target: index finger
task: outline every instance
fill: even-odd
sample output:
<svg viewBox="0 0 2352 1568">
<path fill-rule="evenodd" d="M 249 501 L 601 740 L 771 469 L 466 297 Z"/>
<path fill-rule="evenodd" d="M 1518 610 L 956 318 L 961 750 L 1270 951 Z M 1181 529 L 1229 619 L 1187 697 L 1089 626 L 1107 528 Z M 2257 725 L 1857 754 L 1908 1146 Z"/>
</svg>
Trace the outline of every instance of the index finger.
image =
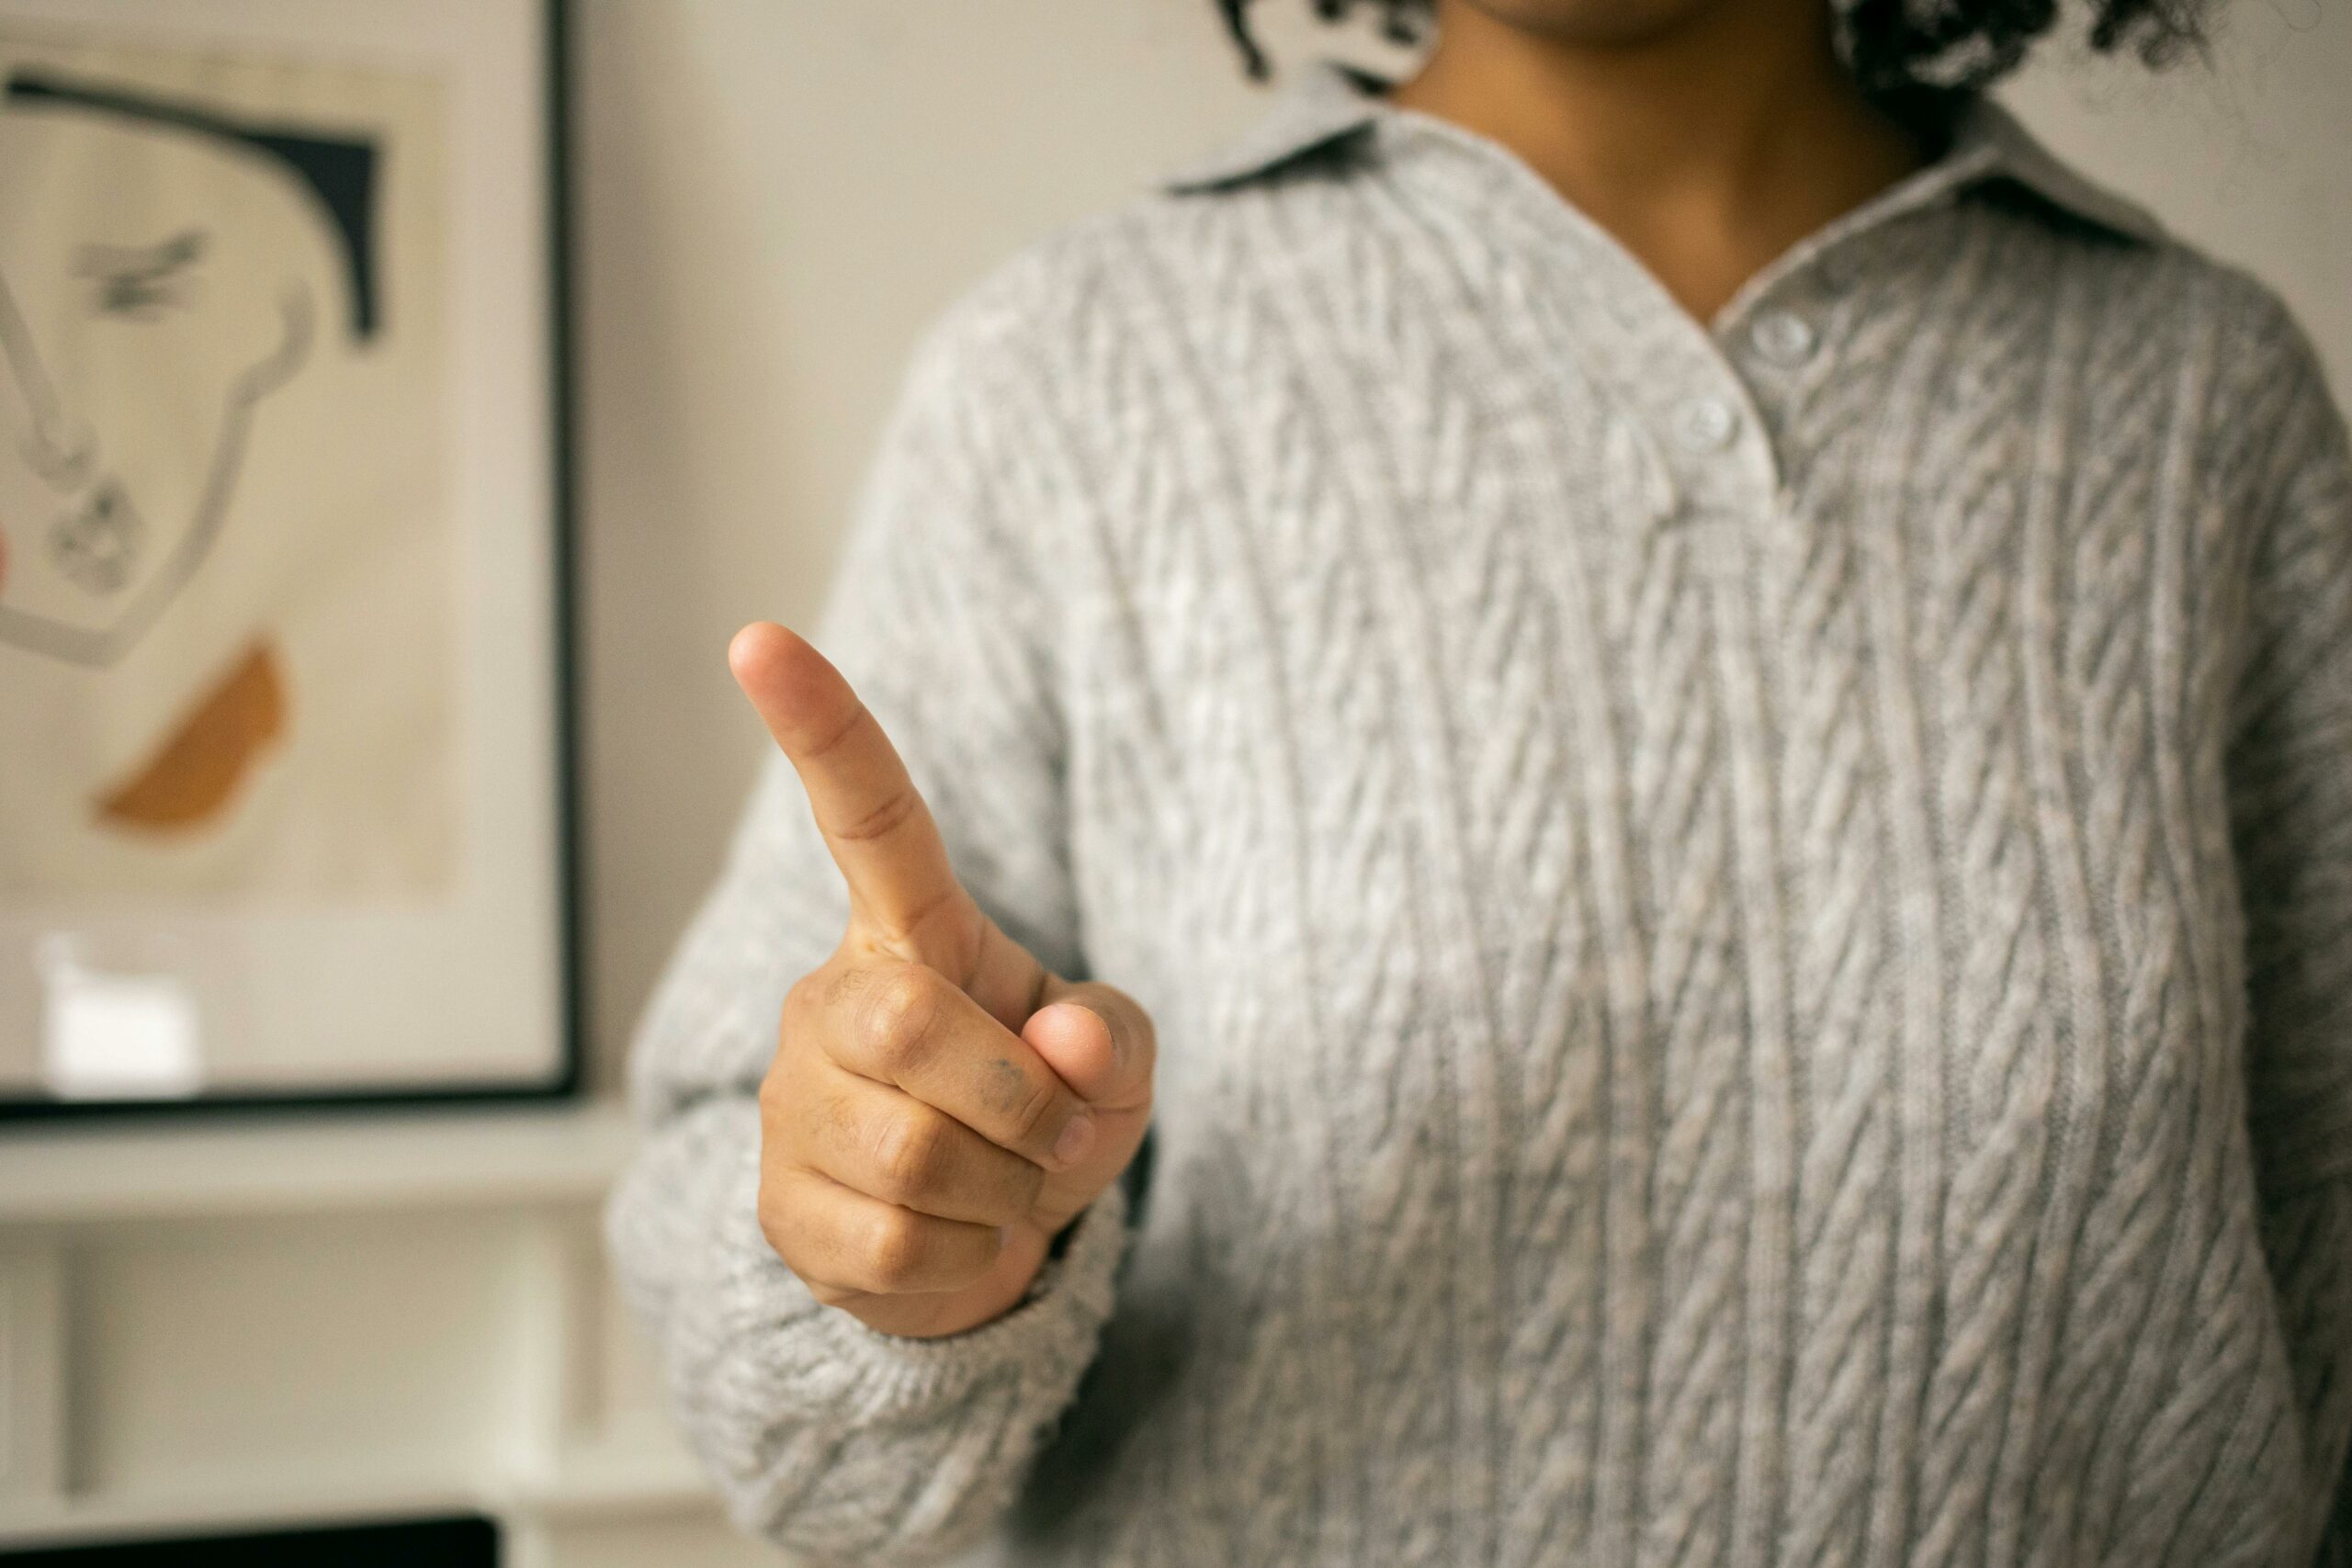
<svg viewBox="0 0 2352 1568">
<path fill-rule="evenodd" d="M 854 905 L 895 941 L 909 942 L 922 923 L 967 896 L 952 872 L 946 849 L 925 803 L 881 726 L 837 669 L 808 641 L 782 626 L 763 622 L 745 626 L 731 641 L 728 654 L 731 671 L 798 775 L 829 852 L 847 882 Z"/>
</svg>

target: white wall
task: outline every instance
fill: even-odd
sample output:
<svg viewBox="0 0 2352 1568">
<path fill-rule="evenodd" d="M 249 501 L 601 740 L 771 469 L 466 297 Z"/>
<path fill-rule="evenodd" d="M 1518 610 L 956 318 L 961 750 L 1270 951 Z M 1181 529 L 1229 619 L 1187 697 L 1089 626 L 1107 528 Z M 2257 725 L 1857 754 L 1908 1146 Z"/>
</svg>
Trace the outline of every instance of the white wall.
<svg viewBox="0 0 2352 1568">
<path fill-rule="evenodd" d="M 714 865 L 762 740 L 722 668 L 725 637 L 755 615 L 804 620 L 820 600 L 849 498 L 912 333 L 982 267 L 1051 225 L 1111 202 L 1255 112 L 1206 0 L 583 0 L 582 22 L 585 555 L 596 1020 L 601 1062 L 608 1074 L 661 960 Z M 2014 96 L 2057 147 L 2154 207 L 2180 233 L 2254 266 L 2287 291 L 2328 352 L 2339 389 L 2352 389 L 2352 8 L 2317 0 L 2233 0 L 2211 72 L 2192 61 L 2164 77 L 2052 55 Z M 1293 56 L 1312 29 L 1278 26 L 1279 0 L 1264 0 L 1270 35 Z"/>
</svg>

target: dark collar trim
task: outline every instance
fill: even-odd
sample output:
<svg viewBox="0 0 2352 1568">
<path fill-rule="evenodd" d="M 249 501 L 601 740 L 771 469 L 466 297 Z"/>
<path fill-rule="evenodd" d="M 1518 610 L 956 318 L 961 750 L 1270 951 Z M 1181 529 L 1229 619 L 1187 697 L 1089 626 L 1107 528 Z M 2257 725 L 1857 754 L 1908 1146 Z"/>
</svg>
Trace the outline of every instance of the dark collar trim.
<svg viewBox="0 0 2352 1568">
<path fill-rule="evenodd" d="M 2150 210 L 2084 175 L 2041 141 L 2004 106 L 1991 97 L 1980 97 L 1972 104 L 1957 131 L 1962 146 L 1975 145 L 1987 149 L 1977 179 L 2005 179 L 2018 184 L 2058 209 L 2132 239 L 2154 244 L 2166 236 L 2160 222 Z"/>
<path fill-rule="evenodd" d="M 1316 150 L 1364 130 L 1386 111 L 1375 92 L 1384 83 L 1329 60 L 1315 62 L 1295 81 L 1279 90 L 1264 115 L 1235 139 L 1201 160 L 1180 167 L 1159 182 L 1163 189 L 1181 193 L 1211 190 L 1254 178 Z"/>
</svg>

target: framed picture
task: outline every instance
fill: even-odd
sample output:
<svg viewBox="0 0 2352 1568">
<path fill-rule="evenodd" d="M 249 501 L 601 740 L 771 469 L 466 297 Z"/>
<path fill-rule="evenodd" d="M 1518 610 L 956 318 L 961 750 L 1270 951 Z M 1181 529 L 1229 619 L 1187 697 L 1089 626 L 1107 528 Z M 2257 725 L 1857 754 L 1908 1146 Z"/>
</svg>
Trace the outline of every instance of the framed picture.
<svg viewBox="0 0 2352 1568">
<path fill-rule="evenodd" d="M 563 13 L 548 0 L 0 0 L 0 1114 L 563 1094 L 578 1072 L 564 257 Z"/>
</svg>

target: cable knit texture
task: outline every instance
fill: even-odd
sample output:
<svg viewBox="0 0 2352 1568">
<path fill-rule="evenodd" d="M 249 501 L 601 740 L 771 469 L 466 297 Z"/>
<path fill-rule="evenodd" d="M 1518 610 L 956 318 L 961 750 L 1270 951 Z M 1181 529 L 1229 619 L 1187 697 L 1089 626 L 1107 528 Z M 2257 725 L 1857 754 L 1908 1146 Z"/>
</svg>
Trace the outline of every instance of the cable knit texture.
<svg viewBox="0 0 2352 1568">
<path fill-rule="evenodd" d="M 2352 468 L 2313 350 L 2268 290 L 2177 243 L 1983 107 L 1933 164 L 1794 249 L 1702 328 L 1623 250 L 1502 149 L 1319 70 L 1227 153 L 1016 258 L 945 316 L 919 351 L 817 635 L 897 739 L 979 902 L 1062 974 L 1112 980 L 1151 1010 L 1162 1041 L 1149 1185 L 1101 1199 L 1024 1305 L 964 1337 L 899 1340 L 812 1302 L 756 1230 L 756 1089 L 786 987 L 838 942 L 846 903 L 789 768 L 774 762 L 643 1025 L 633 1080 L 650 1138 L 608 1214 L 622 1279 L 663 1347 L 679 1416 L 742 1523 L 814 1561 L 1123 1564 L 2289 1565 L 2329 1554 L 2352 1398 Z"/>
</svg>

